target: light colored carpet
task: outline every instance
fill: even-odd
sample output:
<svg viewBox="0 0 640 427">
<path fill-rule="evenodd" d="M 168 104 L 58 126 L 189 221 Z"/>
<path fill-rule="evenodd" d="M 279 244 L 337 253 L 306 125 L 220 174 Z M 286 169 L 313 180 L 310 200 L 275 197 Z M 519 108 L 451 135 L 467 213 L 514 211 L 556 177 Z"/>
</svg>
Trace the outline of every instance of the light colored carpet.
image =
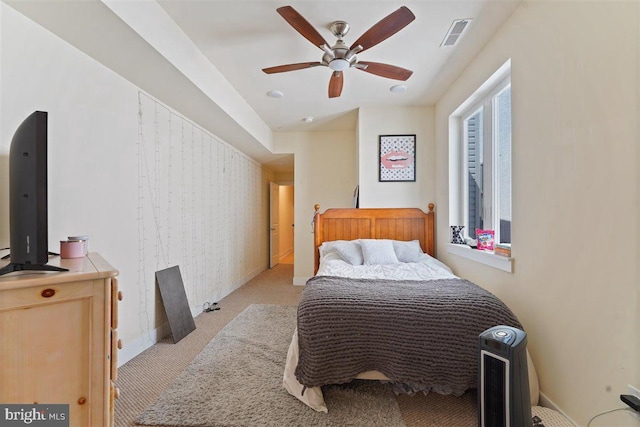
<svg viewBox="0 0 640 427">
<path fill-rule="evenodd" d="M 256 305 L 250 306 L 223 328 L 196 358 L 155 402 L 137 419 L 138 423 L 146 425 L 195 426 L 346 426 L 353 425 L 389 427 L 405 425 L 395 398 L 389 386 L 376 382 L 360 381 L 343 386 L 324 387 L 325 399 L 329 408 L 329 414 L 319 413 L 307 407 L 286 392 L 282 386 L 282 375 L 287 351 L 295 325 L 296 306 Z"/>
<path fill-rule="evenodd" d="M 117 384 L 120 390 L 120 398 L 115 401 L 115 427 L 133 427 L 137 417 L 160 396 L 194 359 L 220 330 L 251 304 L 297 305 L 303 288 L 299 286 L 292 286 L 293 272 L 293 265 L 280 264 L 271 269 L 266 270 L 219 302 L 221 310 L 209 313 L 203 313 L 195 318 L 197 329 L 175 345 L 169 336 L 120 367 Z M 419 394 L 412 396 L 401 395 L 396 397 L 401 413 L 408 427 L 477 427 L 477 407 L 475 389 L 460 397 L 444 396 L 433 393 L 427 395 Z M 546 427 L 576 427 L 558 413 L 546 408 L 534 407 L 532 413 L 541 416 Z M 124 286 L 125 299 L 128 291 Z"/>
<path fill-rule="evenodd" d="M 268 304 L 297 305 L 303 286 L 292 286 L 293 265 L 282 265 L 266 270 L 221 300 L 218 305 L 222 310 L 202 314 L 195 317 L 197 329 L 174 345 L 170 335 L 118 368 L 117 385 L 120 390 L 120 396 L 115 402 L 115 427 L 128 427 L 135 426 L 135 420 L 182 372 L 194 359 L 220 330 L 251 304 Z M 133 292 L 121 282 L 121 286 L 126 301 L 128 292 Z"/>
</svg>

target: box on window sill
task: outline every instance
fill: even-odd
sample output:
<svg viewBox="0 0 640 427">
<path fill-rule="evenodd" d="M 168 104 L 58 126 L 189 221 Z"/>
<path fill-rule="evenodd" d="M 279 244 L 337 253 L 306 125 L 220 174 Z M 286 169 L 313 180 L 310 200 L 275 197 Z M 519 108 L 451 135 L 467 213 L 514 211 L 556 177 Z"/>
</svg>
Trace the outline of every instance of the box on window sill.
<svg viewBox="0 0 640 427">
<path fill-rule="evenodd" d="M 506 257 L 511 257 L 511 246 L 508 244 L 496 244 L 494 248 L 494 254 Z"/>
</svg>

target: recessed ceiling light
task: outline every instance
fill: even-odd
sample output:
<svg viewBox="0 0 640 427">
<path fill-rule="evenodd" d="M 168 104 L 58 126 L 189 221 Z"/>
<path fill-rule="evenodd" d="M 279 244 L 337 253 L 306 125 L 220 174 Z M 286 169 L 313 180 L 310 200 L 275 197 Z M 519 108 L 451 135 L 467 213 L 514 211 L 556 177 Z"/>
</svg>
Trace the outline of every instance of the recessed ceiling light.
<svg viewBox="0 0 640 427">
<path fill-rule="evenodd" d="M 312 117 L 304 117 L 303 120 L 305 123 L 309 123 L 313 122 L 314 118 Z"/>
<path fill-rule="evenodd" d="M 398 84 L 398 85 L 391 86 L 389 90 L 394 93 L 401 93 L 405 91 L 406 90 L 406 86 L 402 84 Z"/>
<path fill-rule="evenodd" d="M 284 96 L 283 92 L 275 90 L 274 90 L 267 92 L 267 96 L 274 98 L 281 98 Z"/>
</svg>

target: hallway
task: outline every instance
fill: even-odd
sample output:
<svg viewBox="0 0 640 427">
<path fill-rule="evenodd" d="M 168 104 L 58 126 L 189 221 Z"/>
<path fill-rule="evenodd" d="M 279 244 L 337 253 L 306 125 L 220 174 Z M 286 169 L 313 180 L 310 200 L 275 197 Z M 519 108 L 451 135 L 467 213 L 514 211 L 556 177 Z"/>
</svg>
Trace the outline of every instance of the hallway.
<svg viewBox="0 0 640 427">
<path fill-rule="evenodd" d="M 294 252 L 292 252 L 280 259 L 280 263 L 285 264 L 293 264 L 294 262 Z"/>
</svg>

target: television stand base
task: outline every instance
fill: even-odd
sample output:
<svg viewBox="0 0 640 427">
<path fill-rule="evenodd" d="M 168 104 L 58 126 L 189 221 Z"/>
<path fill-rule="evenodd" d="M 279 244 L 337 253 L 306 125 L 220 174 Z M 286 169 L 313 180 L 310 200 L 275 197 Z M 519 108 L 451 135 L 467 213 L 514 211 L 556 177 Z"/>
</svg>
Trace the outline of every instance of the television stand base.
<svg viewBox="0 0 640 427">
<path fill-rule="evenodd" d="M 57 253 L 49 251 L 48 254 L 49 255 L 55 256 L 59 256 L 59 253 Z M 0 259 L 2 259 L 2 260 L 10 258 L 10 253 L 6 255 L 1 258 Z"/>
<path fill-rule="evenodd" d="M 0 269 L 0 276 L 6 274 L 13 272 L 20 271 L 59 271 L 67 271 L 69 270 L 64 268 L 42 264 L 23 264 L 11 263 Z"/>
</svg>

